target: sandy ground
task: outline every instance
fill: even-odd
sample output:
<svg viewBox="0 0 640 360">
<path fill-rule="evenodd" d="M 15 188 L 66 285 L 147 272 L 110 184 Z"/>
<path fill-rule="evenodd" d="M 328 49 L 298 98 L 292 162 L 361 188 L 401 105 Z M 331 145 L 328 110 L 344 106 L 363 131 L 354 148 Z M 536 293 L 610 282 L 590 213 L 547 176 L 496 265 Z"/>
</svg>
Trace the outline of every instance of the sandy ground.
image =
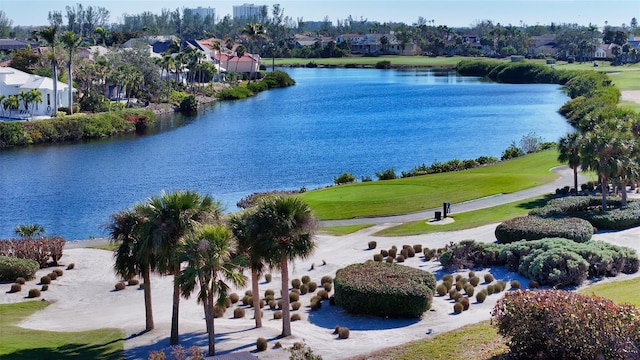
<svg viewBox="0 0 640 360">
<path fill-rule="evenodd" d="M 254 329 L 253 310 L 247 307 L 245 319 L 232 319 L 234 306 L 227 310 L 224 317 L 215 320 L 217 354 L 249 350 L 261 359 L 277 359 L 288 358 L 287 349 L 295 342 L 304 342 L 325 359 L 338 359 L 371 352 L 405 343 L 412 340 L 425 339 L 467 324 L 489 319 L 491 309 L 501 295 L 491 295 L 483 305 L 472 302 L 470 310 L 458 315 L 452 314 L 452 302 L 444 297 L 434 297 L 433 308 L 418 319 L 387 319 L 349 315 L 325 302 L 321 310 L 312 313 L 308 307 L 311 294 L 300 297 L 304 307 L 291 313 L 300 313 L 303 320 L 292 323 L 293 336 L 278 340 L 282 321 L 273 319 L 273 311 L 264 307 L 263 329 Z M 156 330 L 141 334 L 145 323 L 144 315 L 143 292 L 134 286 L 118 292 L 113 290 L 118 279 L 112 272 L 113 257 L 110 251 L 69 247 L 64 253 L 60 268 L 64 269 L 70 263 L 75 263 L 75 270 L 65 270 L 64 275 L 53 282 L 42 297 L 52 303 L 49 307 L 25 320 L 21 325 L 28 328 L 61 331 L 84 330 L 108 327 L 123 328 L 126 337 L 125 346 L 127 359 L 146 359 L 150 350 L 167 347 L 171 315 L 172 277 L 152 277 L 153 306 Z M 341 237 L 317 235 L 318 248 L 310 259 L 296 262 L 290 269 L 290 279 L 308 275 L 317 283 L 323 275 L 335 275 L 336 270 L 346 265 L 371 259 L 374 253 L 392 246 L 421 244 L 425 247 L 435 248 L 466 239 L 488 242 L 495 241 L 494 235 L 495 224 L 468 230 L 407 237 L 388 238 L 372 237 L 373 233 L 392 224 L 384 224 Z M 193 298 L 181 301 L 180 322 L 181 343 L 186 347 L 196 344 L 206 350 L 207 343 L 202 308 Z M 640 228 L 623 231 L 595 234 L 594 239 L 640 249 L 640 245 L 636 240 L 640 233 Z M 0 303 L 22 302 L 29 289 L 40 287 L 35 280 L 24 285 L 21 293 L 7 294 L 10 284 L 0 284 Z M 438 278 L 445 273 L 437 261 L 426 262 L 419 255 L 408 260 L 403 264 L 433 272 Z M 529 282 L 517 275 L 496 267 L 493 269 L 473 269 L 481 275 L 489 271 L 497 278 L 507 281 L 517 279 L 524 285 Z M 280 275 L 274 271 L 272 283 L 260 283 L 260 293 L 270 288 L 279 293 Z M 340 340 L 332 333 L 336 324 L 350 328 L 350 339 Z M 267 352 L 255 353 L 255 342 L 259 336 L 270 340 Z M 367 242 L 377 240 L 377 250 L 367 250 Z M 280 342 L 285 349 L 274 349 L 275 342 Z M 51 270 L 38 271 L 37 279 Z M 619 276 L 616 281 L 629 276 Z M 240 295 L 246 289 L 238 289 Z"/>
<path fill-rule="evenodd" d="M 640 90 L 625 90 L 621 91 L 621 100 L 625 101 L 629 101 L 633 102 L 640 103 Z"/>
</svg>

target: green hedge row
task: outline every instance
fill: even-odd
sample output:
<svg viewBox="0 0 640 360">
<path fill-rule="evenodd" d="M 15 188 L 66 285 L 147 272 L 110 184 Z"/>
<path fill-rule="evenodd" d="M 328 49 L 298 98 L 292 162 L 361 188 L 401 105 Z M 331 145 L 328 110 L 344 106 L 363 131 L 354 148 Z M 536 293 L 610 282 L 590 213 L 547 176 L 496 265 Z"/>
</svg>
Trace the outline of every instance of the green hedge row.
<svg viewBox="0 0 640 360">
<path fill-rule="evenodd" d="M 417 269 L 390 263 L 369 261 L 364 263 L 350 265 L 337 271 L 335 279 L 335 303 L 349 312 L 359 314 L 365 314 L 381 316 L 402 317 L 419 317 L 430 308 L 436 285 L 436 279 L 431 273 Z"/>
<path fill-rule="evenodd" d="M 456 70 L 460 75 L 486 77 L 496 82 L 509 83 L 544 83 L 565 85 L 564 84 L 581 73 L 578 71 L 556 70 L 548 66 L 531 62 L 503 62 L 493 61 L 463 60 L 457 64 Z"/>
<path fill-rule="evenodd" d="M 522 240 L 537 240 L 545 238 L 563 238 L 582 243 L 590 240 L 594 232 L 593 227 L 590 222 L 576 217 L 564 218 L 544 218 L 536 216 L 521 216 L 505 221 L 497 226 L 495 230 L 495 235 L 498 243 L 504 244 Z"/>
<path fill-rule="evenodd" d="M 83 113 L 51 119 L 23 122 L 0 122 L 0 148 L 45 143 L 51 143 L 110 137 L 118 134 L 134 132 L 152 124 L 155 119 L 155 114 L 151 111 L 139 109 L 125 109 L 127 110 L 90 114 Z"/>
<path fill-rule="evenodd" d="M 28 259 L 21 259 L 10 257 L 0 256 L 0 281 L 15 281 L 18 277 L 22 277 L 29 281 L 34 278 L 37 271 L 40 267 L 36 261 Z"/>
<path fill-rule="evenodd" d="M 455 244 L 445 251 L 440 257 L 441 264 L 446 267 L 464 267 L 469 268 L 499 265 L 504 265 L 511 271 L 516 271 L 522 275 L 541 284 L 560 287 L 580 285 L 586 278 L 608 276 L 615 276 L 619 273 L 637 273 L 640 263 L 636 251 L 630 248 L 618 246 L 602 242 L 590 241 L 583 243 L 578 243 L 571 240 L 558 238 L 529 241 L 520 241 L 504 245 L 479 243 L 471 240 L 465 241 Z"/>
<path fill-rule="evenodd" d="M 627 206 L 622 207 L 620 198 L 607 198 L 607 204 L 608 208 L 606 212 L 601 212 L 602 198 L 593 196 L 573 196 L 554 199 L 550 200 L 545 206 L 533 210 L 528 214 L 543 217 L 576 217 L 589 221 L 592 225 L 598 229 L 617 230 L 626 229 L 640 225 L 640 202 L 632 200 L 628 201 Z"/>
</svg>

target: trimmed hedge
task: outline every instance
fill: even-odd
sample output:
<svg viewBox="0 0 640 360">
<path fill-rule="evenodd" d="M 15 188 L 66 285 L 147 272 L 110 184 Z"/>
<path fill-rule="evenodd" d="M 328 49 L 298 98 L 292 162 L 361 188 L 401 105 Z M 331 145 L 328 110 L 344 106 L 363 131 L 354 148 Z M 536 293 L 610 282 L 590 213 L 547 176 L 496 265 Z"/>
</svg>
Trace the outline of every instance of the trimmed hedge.
<svg viewBox="0 0 640 360">
<path fill-rule="evenodd" d="M 521 216 L 505 221 L 497 226 L 495 230 L 495 235 L 498 242 L 502 244 L 523 240 L 537 240 L 545 238 L 554 238 L 556 237 L 569 239 L 580 243 L 585 242 L 590 240 L 594 232 L 593 227 L 588 221 L 578 218 L 543 218 L 536 216 Z"/>
<path fill-rule="evenodd" d="M 27 280 L 30 280 L 34 278 L 37 271 L 40 267 L 36 261 L 28 259 L 21 259 L 4 256 L 0 256 L 0 281 L 13 281 L 18 278 L 23 278 Z"/>
<path fill-rule="evenodd" d="M 492 312 L 492 324 L 497 327 L 499 334 L 507 338 L 510 351 L 516 358 L 561 359 L 640 359 L 640 310 L 629 304 L 619 305 L 610 300 L 594 296 L 588 296 L 567 291 L 550 290 L 524 291 L 519 290 L 507 293 L 498 302 Z"/>
<path fill-rule="evenodd" d="M 417 269 L 384 262 L 368 261 L 364 263 L 350 265 L 337 271 L 335 279 L 335 303 L 349 312 L 359 314 L 365 314 L 396 317 L 418 317 L 431 307 L 431 303 L 436 285 L 436 278 L 430 273 Z"/>
<path fill-rule="evenodd" d="M 607 211 L 602 214 L 601 209 L 602 200 L 601 197 L 589 196 L 574 196 L 554 199 L 550 200 L 546 205 L 540 208 L 532 210 L 529 214 L 544 217 L 561 217 L 568 216 L 580 218 L 590 222 L 596 229 L 619 230 L 640 226 L 640 202 L 630 199 L 625 207 L 621 207 L 621 201 L 619 198 L 607 197 Z"/>
</svg>

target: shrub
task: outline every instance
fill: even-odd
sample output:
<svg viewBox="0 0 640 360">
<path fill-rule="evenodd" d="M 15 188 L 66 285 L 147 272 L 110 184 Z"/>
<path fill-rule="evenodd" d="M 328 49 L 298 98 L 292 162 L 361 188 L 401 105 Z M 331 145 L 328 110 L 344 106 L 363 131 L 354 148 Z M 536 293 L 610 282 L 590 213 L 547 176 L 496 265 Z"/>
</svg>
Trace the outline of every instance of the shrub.
<svg viewBox="0 0 640 360">
<path fill-rule="evenodd" d="M 405 257 L 402 255 L 398 255 L 396 259 L 397 262 L 401 263 L 405 261 Z"/>
<path fill-rule="evenodd" d="M 591 239 L 593 232 L 593 226 L 588 221 L 577 218 L 562 218 L 558 219 L 552 218 L 543 218 L 535 216 L 524 216 L 511 219 L 503 222 L 496 227 L 495 234 L 498 243 L 509 243 L 521 240 L 536 240 L 546 238 L 553 238 L 557 237 L 569 239 L 578 242 L 585 242 Z"/>
<path fill-rule="evenodd" d="M 488 295 L 494 294 L 496 291 L 495 284 L 491 284 L 487 286 L 486 289 L 485 289 Z"/>
<path fill-rule="evenodd" d="M 442 277 L 442 281 L 447 282 L 453 282 L 454 279 L 452 275 L 451 274 L 447 274 Z"/>
<path fill-rule="evenodd" d="M 245 296 L 252 296 L 253 294 L 252 295 L 252 290 L 246 290 L 245 292 Z"/>
<path fill-rule="evenodd" d="M 33 279 L 39 267 L 38 263 L 35 261 L 27 259 L 21 259 L 4 256 L 0 256 L 0 281 L 12 281 L 20 277 L 29 280 Z"/>
<path fill-rule="evenodd" d="M 384 249 L 382 249 L 381 248 L 380 253 L 385 259 L 388 255 L 389 257 L 389 253 L 388 250 Z"/>
<path fill-rule="evenodd" d="M 291 315 L 291 321 L 297 321 L 301 320 L 301 315 L 298 313 L 296 313 Z"/>
<path fill-rule="evenodd" d="M 375 68 L 378 69 L 390 69 L 391 67 L 391 62 L 388 60 L 381 60 L 383 61 L 379 61 L 375 64 Z"/>
<path fill-rule="evenodd" d="M 345 184 L 354 183 L 356 179 L 355 176 L 348 172 L 345 172 L 340 175 L 336 177 L 334 177 L 334 183 L 337 185 L 341 185 Z"/>
<path fill-rule="evenodd" d="M 266 351 L 268 347 L 268 343 L 266 339 L 261 337 L 257 339 L 256 343 L 256 347 L 258 352 Z"/>
<path fill-rule="evenodd" d="M 479 277 L 475 276 L 471 277 L 470 276 L 469 283 L 474 287 L 478 285 L 480 281 Z"/>
<path fill-rule="evenodd" d="M 443 296 L 447 294 L 448 289 L 447 288 L 444 284 L 439 284 L 436 288 L 436 292 L 439 296 Z"/>
<path fill-rule="evenodd" d="M 294 279 L 291 281 L 292 287 L 292 288 L 297 289 L 299 289 L 302 283 L 300 279 Z"/>
<path fill-rule="evenodd" d="M 124 290 L 126 288 L 126 284 L 123 282 L 119 282 L 115 284 L 115 290 L 118 291 Z M 42 283 L 44 284 L 45 283 L 41 281 L 41 283 Z"/>
<path fill-rule="evenodd" d="M 607 204 L 608 208 L 605 213 L 601 213 L 601 197 L 591 196 L 578 196 L 574 197 L 566 197 L 549 200 L 544 207 L 532 210 L 529 214 L 544 217 L 563 217 L 567 216 L 580 218 L 590 222 L 595 227 L 599 229 L 614 230 L 626 229 L 640 225 L 640 202 L 631 200 L 628 203 L 626 207 L 621 207 L 621 202 L 619 198 L 607 198 Z"/>
<path fill-rule="evenodd" d="M 414 254 L 417 253 L 421 253 L 423 251 L 422 246 L 421 244 L 417 244 L 413 245 Z"/>
<path fill-rule="evenodd" d="M 308 284 L 311 280 L 309 276 L 307 275 L 305 275 L 301 277 L 301 280 L 302 284 Z"/>
<path fill-rule="evenodd" d="M 386 263 L 393 263 L 395 259 L 394 257 L 390 256 L 389 256 L 385 259 Z"/>
<path fill-rule="evenodd" d="M 489 293 L 485 290 L 482 290 L 476 294 L 476 300 L 478 303 L 482 303 L 485 301 L 488 294 Z"/>
<path fill-rule="evenodd" d="M 75 267 L 75 263 L 71 263 L 67 266 L 67 270 L 73 270 Z"/>
<path fill-rule="evenodd" d="M 442 252 L 439 259 L 443 266 L 449 268 L 461 268 L 484 267 L 498 264 L 497 259 L 499 252 L 499 246 L 495 244 L 490 244 L 478 243 L 472 240 L 464 240 L 448 248 L 446 251 Z"/>
<path fill-rule="evenodd" d="M 318 291 L 317 296 L 318 296 L 323 300 L 328 300 L 329 296 L 328 292 L 326 290 L 322 289 L 323 290 Z"/>
<path fill-rule="evenodd" d="M 317 287 L 317 283 L 313 282 L 309 282 L 308 285 L 309 292 L 312 293 L 316 291 Z"/>
<path fill-rule="evenodd" d="M 338 337 L 341 339 L 348 339 L 350 334 L 350 330 L 348 328 L 344 327 L 340 327 L 338 330 Z"/>
<path fill-rule="evenodd" d="M 407 252 L 407 256 L 410 257 L 415 257 L 415 252 L 413 248 L 411 247 L 410 247 L 406 250 Z"/>
<path fill-rule="evenodd" d="M 214 318 L 219 318 L 223 317 L 226 311 L 226 306 L 221 306 L 217 304 L 215 305 L 214 306 Z"/>
<path fill-rule="evenodd" d="M 490 273 L 486 273 L 484 276 L 484 279 L 485 283 L 490 283 L 494 281 L 494 277 Z"/>
<path fill-rule="evenodd" d="M 278 300 L 277 303 L 277 308 L 279 309 L 283 309 L 283 300 Z"/>
<path fill-rule="evenodd" d="M 300 294 L 303 295 L 307 294 L 309 291 L 309 287 L 308 285 L 303 283 L 300 287 Z"/>
<path fill-rule="evenodd" d="M 236 293 L 231 293 L 229 296 L 230 301 L 234 304 L 238 302 L 240 299 L 238 294 Z"/>
<path fill-rule="evenodd" d="M 327 283 L 331 283 L 333 282 L 333 278 L 331 276 L 327 275 L 326 275 L 322 277 L 320 283 L 323 284 Z"/>
<path fill-rule="evenodd" d="M 46 275 L 41 277 L 40 282 L 42 284 L 50 284 L 51 282 L 51 277 L 48 275 Z"/>
<path fill-rule="evenodd" d="M 538 282 L 534 280 L 530 280 L 528 286 L 528 287 L 532 289 L 536 289 L 540 286 Z"/>
<path fill-rule="evenodd" d="M 292 302 L 299 301 L 300 294 L 296 292 L 290 292 L 289 295 L 290 302 Z"/>
<path fill-rule="evenodd" d="M 41 295 L 41 291 L 38 289 L 30 289 L 28 293 L 28 298 L 33 298 L 40 297 Z"/>
<path fill-rule="evenodd" d="M 388 250 L 388 256 L 391 257 L 395 258 L 397 254 L 397 250 L 396 248 L 392 248 Z"/>
<path fill-rule="evenodd" d="M 26 283 L 26 282 L 25 278 L 21 277 L 17 277 L 19 278 L 16 278 L 15 283 L 20 284 L 21 284 L 21 285 Z"/>
<path fill-rule="evenodd" d="M 374 254 L 373 259 L 374 261 L 378 262 L 382 262 L 383 260 L 383 256 L 380 254 Z"/>
<path fill-rule="evenodd" d="M 470 306 L 470 302 L 468 297 L 462 297 L 458 299 L 458 303 L 462 304 L 464 312 L 468 310 Z"/>
<path fill-rule="evenodd" d="M 336 304 L 342 307 L 349 312 L 386 316 L 409 317 L 419 316 L 430 308 L 432 298 L 436 285 L 435 277 L 430 273 L 417 269 L 385 263 L 368 262 L 361 264 L 354 264 L 338 270 L 335 281 L 335 296 Z"/>
<path fill-rule="evenodd" d="M 623 359 L 636 358 L 640 355 L 637 345 L 640 341 L 640 310 L 631 305 L 619 305 L 607 299 L 595 296 L 587 296 L 571 292 L 555 290 L 527 291 L 518 290 L 507 294 L 499 300 L 492 312 L 492 322 L 497 328 L 499 334 L 509 339 L 508 345 L 514 356 L 525 358 L 567 358 L 567 354 L 576 359 Z M 578 331 L 567 331 L 567 329 L 581 329 Z"/>
<path fill-rule="evenodd" d="M 520 289 L 521 285 L 519 281 L 515 280 L 512 280 L 510 283 L 510 288 L 514 290 Z"/>
<path fill-rule="evenodd" d="M 495 284 L 495 292 L 498 293 L 504 291 L 506 287 L 506 283 L 504 281 L 500 280 Z"/>
<path fill-rule="evenodd" d="M 470 284 L 466 284 L 464 288 L 464 290 L 467 296 L 471 297 L 473 296 L 475 292 L 475 287 Z"/>
<path fill-rule="evenodd" d="M 135 279 L 129 279 L 127 283 L 128 286 L 134 286 L 139 285 L 139 280 Z"/>
<path fill-rule="evenodd" d="M 52 272 L 46 275 L 51 279 L 49 280 L 56 280 L 57 278 L 57 274 Z"/>
<path fill-rule="evenodd" d="M 56 268 L 57 269 L 53 269 L 52 272 L 56 274 L 59 277 L 63 276 L 64 273 L 62 269 Z"/>
<path fill-rule="evenodd" d="M 269 300 L 268 304 L 271 310 L 272 310 L 276 309 L 277 305 L 277 301 L 275 300 Z"/>
<path fill-rule="evenodd" d="M 300 306 L 301 308 L 301 303 L 297 301 L 293 302 L 291 304 L 292 309 L 295 311 L 299 310 Z"/>
<path fill-rule="evenodd" d="M 248 306 L 252 305 L 253 301 L 253 300 L 252 296 L 246 295 L 242 298 L 242 303 L 243 305 Z"/>
<path fill-rule="evenodd" d="M 321 298 L 315 296 L 311 298 L 310 303 L 310 307 L 312 311 L 315 311 L 320 309 L 322 305 L 322 303 Z"/>
<path fill-rule="evenodd" d="M 270 274 L 265 274 L 264 279 L 265 277 L 265 282 L 270 283 L 272 280 L 272 275 Z"/>
<path fill-rule="evenodd" d="M 369 241 L 368 244 L 368 249 L 370 249 L 371 250 L 376 248 L 377 244 L 377 242 L 375 241 Z"/>
<path fill-rule="evenodd" d="M 333 287 L 332 284 L 333 283 L 324 283 L 323 286 L 324 290 L 328 292 L 331 292 Z"/>
<path fill-rule="evenodd" d="M 385 170 L 381 172 L 376 172 L 375 174 L 379 181 L 387 180 L 392 180 L 397 178 L 395 171 L 396 170 L 392 167 Z"/>
<path fill-rule="evenodd" d="M 41 290 L 42 292 L 43 290 L 43 292 L 48 290 L 48 286 L 50 285 L 42 285 Z"/>
<path fill-rule="evenodd" d="M 464 307 L 461 303 L 457 302 L 453 305 L 453 309 L 454 313 L 459 314 L 463 312 L 464 308 Z"/>
<path fill-rule="evenodd" d="M 243 308 L 235 308 L 233 314 L 234 318 L 244 318 L 245 316 L 245 309 Z"/>
<path fill-rule="evenodd" d="M 14 283 L 16 284 L 12 284 L 10 288 L 9 293 L 14 293 L 19 292 L 23 289 L 22 288 L 20 283 Z"/>
</svg>

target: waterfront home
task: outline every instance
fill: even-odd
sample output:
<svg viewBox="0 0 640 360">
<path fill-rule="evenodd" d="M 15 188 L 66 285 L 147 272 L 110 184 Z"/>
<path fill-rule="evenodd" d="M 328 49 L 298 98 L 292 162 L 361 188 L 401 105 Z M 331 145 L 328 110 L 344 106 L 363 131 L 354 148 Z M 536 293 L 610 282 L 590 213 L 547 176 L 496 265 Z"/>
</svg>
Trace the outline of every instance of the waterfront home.
<svg viewBox="0 0 640 360">
<path fill-rule="evenodd" d="M 38 90 L 42 95 L 42 103 L 30 104 L 29 109 L 26 109 L 24 103 L 20 102 L 20 108 L 14 111 L 15 115 L 22 114 L 22 118 L 30 116 L 52 116 L 52 111 L 54 98 L 53 93 L 53 78 L 30 74 L 10 67 L 0 67 L 0 93 L 6 97 L 19 94 L 22 91 L 28 92 L 32 89 Z M 58 107 L 68 107 L 68 94 L 69 88 L 67 84 L 57 80 L 58 103 Z"/>
</svg>

